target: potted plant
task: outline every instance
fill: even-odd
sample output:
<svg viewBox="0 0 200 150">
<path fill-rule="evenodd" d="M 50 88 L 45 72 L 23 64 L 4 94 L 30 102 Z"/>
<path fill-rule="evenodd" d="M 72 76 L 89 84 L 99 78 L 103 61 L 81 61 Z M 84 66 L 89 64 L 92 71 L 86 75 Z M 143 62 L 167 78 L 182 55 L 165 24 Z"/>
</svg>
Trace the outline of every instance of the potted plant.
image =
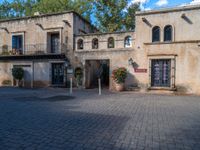
<svg viewBox="0 0 200 150">
<path fill-rule="evenodd" d="M 118 68 L 114 70 L 113 69 L 112 75 L 112 79 L 113 79 L 115 83 L 115 87 L 117 91 L 123 91 L 124 90 L 124 86 L 125 80 L 127 76 L 127 69 L 123 67 L 119 67 L 121 68 Z"/>
<path fill-rule="evenodd" d="M 81 68 L 79 67 L 75 69 L 75 76 L 77 83 L 77 87 L 81 87 L 82 85 L 83 72 Z"/>
<path fill-rule="evenodd" d="M 22 87 L 22 82 L 21 82 L 24 76 L 24 72 L 23 68 L 16 68 L 16 67 L 12 69 L 12 74 L 14 79 L 17 80 L 17 86 Z"/>
</svg>

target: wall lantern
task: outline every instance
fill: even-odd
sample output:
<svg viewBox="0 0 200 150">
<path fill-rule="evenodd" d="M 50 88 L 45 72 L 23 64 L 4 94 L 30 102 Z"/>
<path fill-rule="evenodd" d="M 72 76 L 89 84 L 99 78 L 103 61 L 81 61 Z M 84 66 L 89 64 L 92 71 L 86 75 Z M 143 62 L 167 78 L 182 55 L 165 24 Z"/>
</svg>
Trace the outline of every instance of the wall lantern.
<svg viewBox="0 0 200 150">
<path fill-rule="evenodd" d="M 134 62 L 132 58 L 131 57 L 128 61 L 128 64 L 131 66 L 133 66 Z"/>
</svg>

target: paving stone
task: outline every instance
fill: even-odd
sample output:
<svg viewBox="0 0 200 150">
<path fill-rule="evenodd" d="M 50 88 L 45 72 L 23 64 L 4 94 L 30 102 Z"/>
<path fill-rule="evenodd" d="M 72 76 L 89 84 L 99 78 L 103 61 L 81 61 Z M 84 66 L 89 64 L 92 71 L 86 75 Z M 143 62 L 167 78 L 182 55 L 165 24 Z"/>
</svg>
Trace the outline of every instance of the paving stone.
<svg viewBox="0 0 200 150">
<path fill-rule="evenodd" d="M 96 90 L 81 90 L 74 91 L 73 99 L 63 99 L 68 94 L 66 89 L 36 89 L 32 90 L 11 88 L 0 88 L 0 149 L 5 150 L 9 149 L 40 150 L 67 150 L 65 149 L 74 150 L 130 150 L 171 150 L 175 149 L 186 150 L 200 150 L 200 98 L 195 96 L 184 96 L 162 95 L 144 94 L 127 92 L 121 93 L 114 93 L 103 90 L 103 95 L 99 96 Z M 47 98 L 43 101 L 41 97 L 47 97 L 49 96 L 57 97 L 58 100 L 51 101 Z M 26 100 L 18 100 L 26 96 Z M 62 102 L 58 98 L 62 96 Z"/>
</svg>

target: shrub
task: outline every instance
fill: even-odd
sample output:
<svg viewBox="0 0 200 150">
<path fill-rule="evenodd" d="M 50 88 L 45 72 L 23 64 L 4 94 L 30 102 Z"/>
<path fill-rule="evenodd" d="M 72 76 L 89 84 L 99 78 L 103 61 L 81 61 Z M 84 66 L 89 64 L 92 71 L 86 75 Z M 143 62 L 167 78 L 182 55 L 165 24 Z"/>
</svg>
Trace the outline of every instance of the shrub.
<svg viewBox="0 0 200 150">
<path fill-rule="evenodd" d="M 75 74 L 74 75 L 77 81 L 78 86 L 81 85 L 82 85 L 82 81 L 83 73 L 82 69 L 79 67 L 75 69 Z"/>
<path fill-rule="evenodd" d="M 11 80 L 4 80 L 2 83 L 2 85 L 11 85 L 12 84 Z"/>
<path fill-rule="evenodd" d="M 15 79 L 21 81 L 22 80 L 24 75 L 24 71 L 23 68 L 13 68 L 12 70 L 12 74 L 14 78 Z"/>
<path fill-rule="evenodd" d="M 125 83 L 125 80 L 127 76 L 127 69 L 123 67 L 119 67 L 121 68 L 118 68 L 114 70 L 113 70 L 112 74 L 112 78 L 115 82 L 119 84 L 124 83 Z"/>
</svg>

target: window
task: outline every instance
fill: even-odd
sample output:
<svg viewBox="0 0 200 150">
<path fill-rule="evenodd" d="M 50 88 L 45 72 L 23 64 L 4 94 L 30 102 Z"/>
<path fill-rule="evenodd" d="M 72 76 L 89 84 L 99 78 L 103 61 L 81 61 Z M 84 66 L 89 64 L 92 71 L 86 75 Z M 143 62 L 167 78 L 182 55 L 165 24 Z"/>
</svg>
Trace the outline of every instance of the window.
<svg viewBox="0 0 200 150">
<path fill-rule="evenodd" d="M 131 36 L 127 36 L 124 41 L 124 47 L 127 48 L 132 46 L 132 37 Z"/>
<path fill-rule="evenodd" d="M 160 40 L 160 27 L 156 26 L 152 29 L 152 42 L 159 42 Z"/>
<path fill-rule="evenodd" d="M 172 26 L 171 25 L 167 25 L 166 27 L 165 25 L 164 32 L 164 41 L 172 41 Z"/>
<path fill-rule="evenodd" d="M 13 53 L 19 54 L 23 54 L 23 35 L 13 35 L 12 38 L 12 49 Z"/>
<path fill-rule="evenodd" d="M 108 39 L 108 48 L 114 48 L 115 44 L 114 39 L 115 38 L 111 37 L 109 38 Z"/>
<path fill-rule="evenodd" d="M 77 45 L 78 50 L 79 49 L 83 49 L 84 47 L 83 40 L 81 39 L 79 39 Z"/>
<path fill-rule="evenodd" d="M 96 38 L 92 40 L 92 49 L 98 49 L 98 39 Z"/>
</svg>

